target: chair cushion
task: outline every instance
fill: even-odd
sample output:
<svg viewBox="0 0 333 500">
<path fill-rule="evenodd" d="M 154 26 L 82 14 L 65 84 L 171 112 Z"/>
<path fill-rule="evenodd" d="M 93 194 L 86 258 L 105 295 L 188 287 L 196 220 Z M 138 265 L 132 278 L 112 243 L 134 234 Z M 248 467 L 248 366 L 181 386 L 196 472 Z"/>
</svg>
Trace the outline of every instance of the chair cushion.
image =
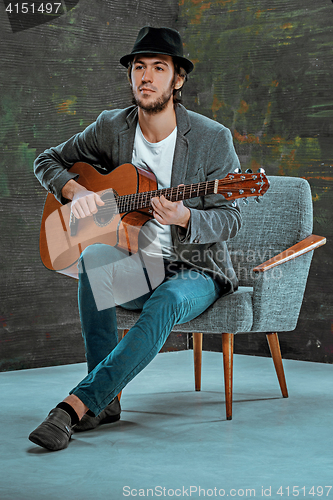
<svg viewBox="0 0 333 500">
<path fill-rule="evenodd" d="M 228 333 L 250 332 L 253 322 L 253 310 L 252 303 L 253 287 L 240 287 L 237 291 L 229 295 L 226 295 L 220 298 L 201 315 L 189 322 L 183 324 L 179 324 L 174 327 L 173 331 L 188 332 L 217 333 L 215 334 Z M 139 317 L 141 312 L 126 310 L 117 306 L 117 320 L 119 329 L 127 329 L 133 326 Z"/>
</svg>

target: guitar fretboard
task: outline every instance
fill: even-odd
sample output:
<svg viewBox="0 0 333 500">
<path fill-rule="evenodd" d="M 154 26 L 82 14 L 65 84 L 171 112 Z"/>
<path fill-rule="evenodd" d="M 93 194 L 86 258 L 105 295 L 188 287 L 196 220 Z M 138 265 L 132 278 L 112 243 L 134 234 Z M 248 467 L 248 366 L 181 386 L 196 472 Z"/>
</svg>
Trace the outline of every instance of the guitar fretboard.
<svg viewBox="0 0 333 500">
<path fill-rule="evenodd" d="M 121 196 L 116 195 L 113 200 L 105 200 L 105 205 L 98 210 L 103 211 L 107 211 L 123 213 L 137 211 L 151 207 L 151 198 L 163 196 L 171 202 L 220 193 L 227 199 L 231 200 L 239 198 L 246 198 L 252 196 L 261 196 L 266 192 L 269 187 L 269 182 L 263 173 L 249 174 L 228 174 L 224 179 L 207 181 L 174 187 L 123 195 Z"/>
<path fill-rule="evenodd" d="M 201 182 L 198 183 L 162 189 L 140 193 L 130 194 L 117 197 L 117 204 L 119 212 L 120 213 L 128 212 L 150 207 L 151 205 L 151 198 L 155 197 L 159 197 L 162 195 L 170 201 L 176 201 L 213 194 L 216 190 L 216 180 L 211 181 Z"/>
</svg>

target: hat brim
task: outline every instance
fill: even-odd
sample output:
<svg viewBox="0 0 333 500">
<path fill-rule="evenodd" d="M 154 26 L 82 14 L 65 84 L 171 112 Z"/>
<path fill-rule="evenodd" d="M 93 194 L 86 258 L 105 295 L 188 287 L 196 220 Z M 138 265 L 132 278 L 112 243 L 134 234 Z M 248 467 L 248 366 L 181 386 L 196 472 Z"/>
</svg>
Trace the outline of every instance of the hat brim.
<svg viewBox="0 0 333 500">
<path fill-rule="evenodd" d="M 164 52 L 159 51 L 149 50 L 149 52 L 145 51 L 137 51 L 130 54 L 124 56 L 120 59 L 120 63 L 126 68 L 130 65 L 129 64 L 133 59 L 135 55 L 142 54 L 158 54 L 169 55 L 175 60 L 179 62 L 180 66 L 184 68 L 187 74 L 191 72 L 194 68 L 194 66 L 192 62 L 188 59 L 184 57 L 178 56 L 176 56 L 170 53 Z"/>
</svg>

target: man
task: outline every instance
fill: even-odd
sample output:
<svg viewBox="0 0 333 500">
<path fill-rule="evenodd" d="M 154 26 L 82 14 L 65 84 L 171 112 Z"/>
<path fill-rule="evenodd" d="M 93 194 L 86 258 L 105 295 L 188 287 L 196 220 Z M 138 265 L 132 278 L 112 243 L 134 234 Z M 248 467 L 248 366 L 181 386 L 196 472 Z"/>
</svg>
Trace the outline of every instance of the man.
<svg viewBox="0 0 333 500">
<path fill-rule="evenodd" d="M 175 324 L 187 322 L 202 313 L 221 295 L 237 290 L 237 281 L 225 243 L 239 231 L 241 220 L 238 205 L 224 199 L 222 195 L 215 194 L 172 203 L 163 196 L 152 198 L 153 217 L 151 224 L 161 243 L 166 275 L 155 283 L 147 279 L 146 288 L 133 294 L 131 285 L 142 272 L 142 259 L 126 258 L 118 248 L 100 244 L 88 246 L 79 258 L 79 308 L 89 373 L 28 437 L 32 442 L 51 450 L 59 450 L 67 447 L 73 431 L 89 430 L 100 424 L 120 419 L 120 407 L 117 395 L 128 382 L 151 361 L 159 351 Z M 76 180 L 76 176 L 67 170 L 77 161 L 89 163 L 102 171 L 110 171 L 124 163 L 132 163 L 138 167 L 149 168 L 155 173 L 160 188 L 209 180 L 221 179 L 240 165 L 234 150 L 230 131 L 221 125 L 198 114 L 188 111 L 177 102 L 177 96 L 194 64 L 183 56 L 182 42 L 178 32 L 168 28 L 141 28 L 131 53 L 121 58 L 120 62 L 127 68 L 135 105 L 126 109 L 103 112 L 92 125 L 66 142 L 41 154 L 35 162 L 35 173 L 40 182 L 63 203 L 71 201 L 71 209 L 76 219 L 93 216 L 104 203 L 98 194 L 83 188 Z M 125 308 L 142 310 L 139 320 L 118 344 L 115 304 L 120 304 Z M 158 253 L 153 249 L 155 261 Z M 129 274 L 133 281 L 126 281 Z M 144 250 L 153 247 L 146 244 Z"/>
</svg>

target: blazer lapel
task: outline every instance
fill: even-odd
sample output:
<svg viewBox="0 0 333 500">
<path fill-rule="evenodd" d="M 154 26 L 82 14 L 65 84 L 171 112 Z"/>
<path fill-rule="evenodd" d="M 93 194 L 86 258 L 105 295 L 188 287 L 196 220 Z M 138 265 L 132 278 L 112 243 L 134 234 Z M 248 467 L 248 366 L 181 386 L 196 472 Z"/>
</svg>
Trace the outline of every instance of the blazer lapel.
<svg viewBox="0 0 333 500">
<path fill-rule="evenodd" d="M 171 182 L 171 187 L 177 186 L 184 182 L 188 166 L 188 152 L 189 144 L 188 139 L 184 136 L 191 129 L 189 118 L 186 109 L 182 105 L 178 104 L 176 107 L 177 131 L 177 138 L 172 169 Z"/>
<path fill-rule="evenodd" d="M 135 107 L 128 116 L 126 120 L 128 128 L 124 130 L 119 133 L 119 165 L 126 163 L 131 163 L 135 136 L 137 120 L 137 108 Z"/>
</svg>

